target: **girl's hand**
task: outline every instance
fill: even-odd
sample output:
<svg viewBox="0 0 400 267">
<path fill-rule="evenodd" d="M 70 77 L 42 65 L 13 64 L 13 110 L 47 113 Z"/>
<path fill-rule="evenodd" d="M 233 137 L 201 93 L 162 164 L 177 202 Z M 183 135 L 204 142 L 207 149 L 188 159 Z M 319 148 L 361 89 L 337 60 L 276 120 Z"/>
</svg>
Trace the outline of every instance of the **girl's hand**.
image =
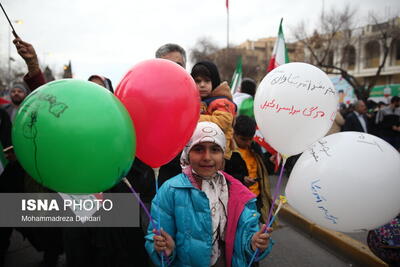
<svg viewBox="0 0 400 267">
<path fill-rule="evenodd" d="M 252 249 L 255 251 L 257 248 L 262 252 L 267 248 L 269 244 L 270 234 L 273 230 L 272 228 L 268 228 L 267 231 L 268 232 L 262 233 L 265 231 L 263 231 L 266 226 L 265 227 L 265 224 L 261 227 L 260 231 L 256 232 L 253 236 L 251 242 Z"/>
<path fill-rule="evenodd" d="M 155 234 L 153 238 L 154 242 L 154 246 L 155 250 L 159 253 L 164 252 L 167 257 L 171 255 L 175 247 L 175 243 L 172 237 L 166 232 L 161 229 L 161 236 L 160 233 L 155 229 L 153 229 L 153 233 Z"/>
</svg>

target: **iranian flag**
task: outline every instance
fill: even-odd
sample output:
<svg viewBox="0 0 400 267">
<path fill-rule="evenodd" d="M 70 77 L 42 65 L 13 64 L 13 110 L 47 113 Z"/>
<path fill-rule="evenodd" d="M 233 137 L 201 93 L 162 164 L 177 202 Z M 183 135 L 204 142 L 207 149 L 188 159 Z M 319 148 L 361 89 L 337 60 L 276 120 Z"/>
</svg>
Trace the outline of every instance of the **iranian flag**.
<svg viewBox="0 0 400 267">
<path fill-rule="evenodd" d="M 285 43 L 284 34 L 283 35 L 282 24 L 283 18 L 281 18 L 278 34 L 278 37 L 275 43 L 271 58 L 267 70 L 268 73 L 275 68 L 286 63 L 289 63 L 289 59 Z M 259 130 L 257 129 L 254 139 L 257 143 L 267 150 L 270 154 L 274 156 L 275 172 L 278 170 L 281 161 L 281 157 L 279 153 L 272 148 L 266 141 Z"/>
<path fill-rule="evenodd" d="M 289 63 L 289 59 L 285 43 L 284 34 L 283 35 L 282 25 L 283 17 L 280 22 L 279 30 L 278 33 L 278 37 L 275 43 L 271 58 L 267 69 L 267 72 L 269 72 L 275 68 L 283 64 L 288 63 Z"/>
<path fill-rule="evenodd" d="M 236 67 L 234 74 L 233 73 L 231 84 L 230 83 L 231 91 L 232 95 L 238 92 L 242 79 L 242 56 L 239 56 L 237 60 Z"/>
</svg>

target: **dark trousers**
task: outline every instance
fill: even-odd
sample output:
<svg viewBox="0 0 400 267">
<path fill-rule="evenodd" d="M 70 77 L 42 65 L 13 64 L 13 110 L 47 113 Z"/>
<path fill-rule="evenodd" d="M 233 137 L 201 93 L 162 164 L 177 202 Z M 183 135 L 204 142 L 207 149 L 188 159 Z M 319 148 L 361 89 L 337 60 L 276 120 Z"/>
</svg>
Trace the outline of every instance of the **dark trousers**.
<svg viewBox="0 0 400 267">
<path fill-rule="evenodd" d="M 3 267 L 5 255 L 6 255 L 10 243 L 10 239 L 12 232 L 12 228 L 6 227 L 1 227 L 0 230 L 0 267 Z"/>
<path fill-rule="evenodd" d="M 100 228 L 80 227 L 78 228 L 65 228 L 64 237 L 64 245 L 68 267 L 85 267 L 89 266 L 104 267 L 115 267 L 148 266 L 148 257 L 144 247 L 144 236 L 141 228 Z"/>
</svg>

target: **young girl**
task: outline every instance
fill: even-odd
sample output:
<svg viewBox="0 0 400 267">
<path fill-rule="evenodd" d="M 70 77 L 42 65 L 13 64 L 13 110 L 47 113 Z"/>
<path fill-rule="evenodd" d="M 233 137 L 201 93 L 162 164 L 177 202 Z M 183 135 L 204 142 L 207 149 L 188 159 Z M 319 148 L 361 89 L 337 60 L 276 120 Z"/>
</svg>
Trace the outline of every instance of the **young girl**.
<svg viewBox="0 0 400 267">
<path fill-rule="evenodd" d="M 236 112 L 236 106 L 233 102 L 231 93 L 227 82 L 221 82 L 218 70 L 216 65 L 209 61 L 202 61 L 194 65 L 192 69 L 191 74 L 198 88 L 201 98 L 200 121 L 209 121 L 215 123 L 221 128 L 225 135 L 227 140 L 225 156 L 226 159 L 230 159 L 233 148 L 233 123 Z"/>
<path fill-rule="evenodd" d="M 156 224 L 159 217 L 162 229 L 160 234 L 149 226 L 146 238 L 146 248 L 155 265 L 161 265 L 161 253 L 168 258 L 168 262 L 173 266 L 247 266 L 255 250 L 259 248 L 260 254 L 257 260 L 264 258 L 271 250 L 273 243 L 269 238 L 271 234 L 261 231 L 258 224 L 259 214 L 256 210 L 256 202 L 255 195 L 251 192 L 236 179 L 221 171 L 224 164 L 225 136 L 221 130 L 216 124 L 209 122 L 200 122 L 182 154 L 181 160 L 183 167 L 183 173 L 172 178 L 165 182 L 153 200 L 151 213 Z M 269 232 L 273 229 L 269 228 Z"/>
</svg>

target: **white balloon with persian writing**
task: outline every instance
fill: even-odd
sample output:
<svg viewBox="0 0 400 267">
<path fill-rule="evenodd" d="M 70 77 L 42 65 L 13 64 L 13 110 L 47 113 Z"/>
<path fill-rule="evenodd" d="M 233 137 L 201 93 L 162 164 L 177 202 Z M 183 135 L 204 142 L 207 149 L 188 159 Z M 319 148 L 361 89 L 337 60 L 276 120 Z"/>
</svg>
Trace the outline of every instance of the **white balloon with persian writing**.
<svg viewBox="0 0 400 267">
<path fill-rule="evenodd" d="M 327 74 L 322 71 L 318 68 L 309 64 L 296 62 L 282 65 L 267 74 L 258 87 L 254 103 L 254 113 L 259 128 L 266 141 L 279 152 L 284 155 L 289 156 L 301 153 L 310 145 L 327 133 L 333 123 L 336 113 L 338 102 L 338 94 Z"/>
<path fill-rule="evenodd" d="M 387 223 L 400 213 L 400 154 L 395 148 L 385 141 L 375 136 L 358 132 L 342 132 L 322 138 L 315 143 L 300 156 L 291 173 L 286 189 L 287 202 L 305 217 L 322 226 L 333 230 L 345 232 L 357 232 L 376 228 Z"/>
</svg>

